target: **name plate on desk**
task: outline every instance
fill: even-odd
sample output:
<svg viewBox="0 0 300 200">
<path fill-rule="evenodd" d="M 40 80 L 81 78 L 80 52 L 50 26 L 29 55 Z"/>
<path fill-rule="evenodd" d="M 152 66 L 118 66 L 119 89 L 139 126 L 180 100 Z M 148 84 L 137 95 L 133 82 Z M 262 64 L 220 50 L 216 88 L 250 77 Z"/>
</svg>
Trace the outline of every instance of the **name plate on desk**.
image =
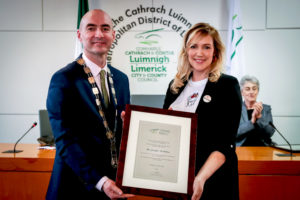
<svg viewBox="0 0 300 200">
<path fill-rule="evenodd" d="M 195 174 L 196 131 L 197 121 L 197 115 L 193 113 L 180 112 L 162 109 L 131 105 L 127 105 L 120 151 L 116 183 L 123 191 L 127 193 L 173 198 L 179 197 L 186 198 L 192 194 L 193 190 L 192 188 Z"/>
</svg>

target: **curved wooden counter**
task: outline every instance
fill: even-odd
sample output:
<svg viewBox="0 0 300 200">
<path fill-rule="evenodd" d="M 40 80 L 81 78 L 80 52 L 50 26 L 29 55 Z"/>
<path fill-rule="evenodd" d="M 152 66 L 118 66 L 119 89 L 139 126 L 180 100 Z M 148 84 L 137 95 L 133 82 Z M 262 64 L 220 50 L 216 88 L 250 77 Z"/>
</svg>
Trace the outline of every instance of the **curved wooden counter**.
<svg viewBox="0 0 300 200">
<path fill-rule="evenodd" d="M 23 152 L 17 153 L 2 153 L 3 151 L 13 149 L 14 144 L 1 143 L 0 146 L 0 200 L 24 200 L 22 199 L 40 200 L 45 199 L 45 195 L 47 190 L 48 183 L 51 175 L 55 154 L 55 150 L 38 150 L 39 144 L 18 144 L 17 147 L 18 150 L 23 150 Z"/>
<path fill-rule="evenodd" d="M 300 195 L 299 191 L 300 185 L 300 153 L 294 154 L 294 157 L 286 157 L 278 156 L 278 154 L 287 154 L 288 152 L 269 147 L 238 147 L 236 151 L 238 156 L 239 172 L 240 198 L 242 200 L 249 200 L 253 199 L 258 200 L 271 200 L 294 199 L 300 199 Z"/>
<path fill-rule="evenodd" d="M 276 155 L 279 153 L 287 153 L 287 152 L 269 147 L 237 147 L 237 153 L 239 161 L 240 199 L 243 200 L 265 200 L 300 199 L 300 194 L 298 191 L 300 187 L 300 153 L 295 154 L 295 157 L 281 157 Z M 9 149 L 13 149 L 14 144 L 0 143 L 0 199 L 3 200 L 7 199 L 12 200 L 20 200 L 24 199 L 37 200 L 45 199 L 48 183 L 50 178 L 55 155 L 55 150 L 38 150 L 39 144 L 17 144 L 17 150 L 23 150 L 23 152 L 14 154 L 7 154 L 2 152 Z M 134 199 L 160 199 L 162 198 L 142 197 L 135 197 Z"/>
</svg>

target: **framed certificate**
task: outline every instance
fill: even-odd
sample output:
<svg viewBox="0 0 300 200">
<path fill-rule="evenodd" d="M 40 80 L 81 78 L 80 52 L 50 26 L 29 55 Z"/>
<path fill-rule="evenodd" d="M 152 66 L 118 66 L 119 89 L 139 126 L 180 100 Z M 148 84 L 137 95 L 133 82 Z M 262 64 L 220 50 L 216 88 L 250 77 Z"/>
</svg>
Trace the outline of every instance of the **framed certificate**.
<svg viewBox="0 0 300 200">
<path fill-rule="evenodd" d="M 193 189 L 192 187 L 195 175 L 196 132 L 197 126 L 197 114 L 154 108 L 132 105 L 127 105 L 125 115 L 123 132 L 120 150 L 116 184 L 126 193 L 142 195 L 156 196 L 170 198 L 181 198 L 185 199 L 192 195 Z"/>
</svg>

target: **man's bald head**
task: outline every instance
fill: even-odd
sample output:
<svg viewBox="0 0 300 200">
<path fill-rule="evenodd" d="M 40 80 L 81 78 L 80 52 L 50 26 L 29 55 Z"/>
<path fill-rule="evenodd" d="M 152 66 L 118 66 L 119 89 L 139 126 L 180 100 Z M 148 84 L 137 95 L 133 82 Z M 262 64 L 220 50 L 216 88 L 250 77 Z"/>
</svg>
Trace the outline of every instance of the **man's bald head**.
<svg viewBox="0 0 300 200">
<path fill-rule="evenodd" d="M 88 22 L 91 17 L 94 16 L 100 17 L 105 19 L 109 24 L 111 28 L 113 27 L 111 18 L 110 17 L 106 12 L 100 9 L 95 9 L 88 11 L 82 18 L 80 22 L 80 26 L 79 28 L 81 31 L 84 26 L 85 28 L 85 26 Z"/>
<path fill-rule="evenodd" d="M 113 29 L 112 21 L 109 15 L 102 10 L 96 9 L 88 12 L 83 16 L 81 21 L 79 30 L 77 30 L 77 36 L 83 46 L 83 50 L 85 55 L 91 60 L 95 63 L 100 62 L 96 64 L 100 66 L 105 62 L 108 52 L 115 38 L 115 32 Z"/>
</svg>

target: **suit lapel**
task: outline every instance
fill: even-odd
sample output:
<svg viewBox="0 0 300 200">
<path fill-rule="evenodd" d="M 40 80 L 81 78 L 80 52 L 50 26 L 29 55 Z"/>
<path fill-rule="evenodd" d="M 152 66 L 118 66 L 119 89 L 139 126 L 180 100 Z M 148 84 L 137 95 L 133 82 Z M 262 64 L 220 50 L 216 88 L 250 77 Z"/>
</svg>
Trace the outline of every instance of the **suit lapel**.
<svg viewBox="0 0 300 200">
<path fill-rule="evenodd" d="M 246 107 L 245 102 L 243 102 L 242 109 L 242 114 L 241 114 L 244 121 L 248 121 L 248 115 Z"/>
<path fill-rule="evenodd" d="M 216 83 L 211 82 L 208 80 L 204 90 L 201 96 L 201 98 L 199 102 L 198 106 L 196 110 L 196 113 L 199 113 L 199 110 L 203 110 L 201 109 L 207 107 L 205 106 L 212 102 L 213 101 L 215 97 L 214 92 L 215 90 L 213 89 Z M 209 96 L 211 99 L 212 100 L 208 102 L 204 102 L 204 96 Z"/>
<path fill-rule="evenodd" d="M 83 66 L 77 63 L 76 66 L 78 69 L 78 74 L 79 72 L 78 79 L 75 84 L 78 89 L 79 93 L 83 100 L 88 106 L 93 113 L 102 121 L 102 118 L 99 113 L 97 105 L 96 106 L 95 96 L 92 91 L 91 85 L 89 83 L 87 79 L 87 75 L 85 73 L 83 69 Z"/>
</svg>

